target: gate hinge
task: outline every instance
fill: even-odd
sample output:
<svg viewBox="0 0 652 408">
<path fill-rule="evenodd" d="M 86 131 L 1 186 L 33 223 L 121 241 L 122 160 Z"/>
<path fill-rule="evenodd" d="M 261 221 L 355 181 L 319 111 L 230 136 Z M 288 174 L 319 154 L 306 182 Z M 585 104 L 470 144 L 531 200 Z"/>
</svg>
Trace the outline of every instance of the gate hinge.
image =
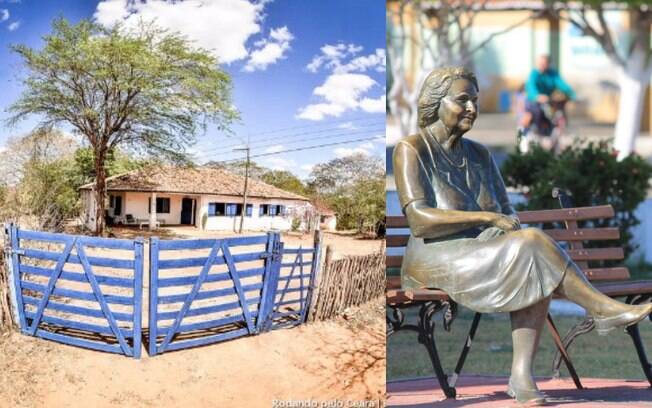
<svg viewBox="0 0 652 408">
<path fill-rule="evenodd" d="M 260 254 L 260 259 L 267 259 L 273 257 L 274 254 L 270 252 L 264 252 Z"/>
<path fill-rule="evenodd" d="M 25 250 L 23 249 L 11 249 L 9 252 L 12 254 L 21 255 L 25 255 Z"/>
</svg>

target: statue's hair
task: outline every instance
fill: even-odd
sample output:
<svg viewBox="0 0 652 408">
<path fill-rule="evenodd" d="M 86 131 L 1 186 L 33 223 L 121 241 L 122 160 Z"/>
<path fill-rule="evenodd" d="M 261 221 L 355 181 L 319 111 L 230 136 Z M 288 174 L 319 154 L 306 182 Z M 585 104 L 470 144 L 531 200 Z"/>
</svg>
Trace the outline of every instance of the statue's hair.
<svg viewBox="0 0 652 408">
<path fill-rule="evenodd" d="M 463 67 L 446 67 L 433 70 L 425 79 L 421 88 L 417 104 L 418 122 L 419 127 L 424 128 L 434 123 L 439 119 L 438 112 L 441 101 L 447 94 L 453 81 L 461 78 L 469 80 L 475 86 L 476 90 L 479 90 L 476 77 L 471 71 Z"/>
</svg>

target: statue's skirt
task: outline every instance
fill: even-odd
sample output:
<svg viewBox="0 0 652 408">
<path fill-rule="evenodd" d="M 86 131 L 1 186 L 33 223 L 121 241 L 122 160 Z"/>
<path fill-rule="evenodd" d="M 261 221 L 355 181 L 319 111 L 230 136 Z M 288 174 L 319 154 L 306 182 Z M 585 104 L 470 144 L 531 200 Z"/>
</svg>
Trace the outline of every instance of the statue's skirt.
<svg viewBox="0 0 652 408">
<path fill-rule="evenodd" d="M 496 227 L 486 229 L 474 238 L 463 238 L 427 240 L 410 236 L 401 270 L 402 288 L 437 288 L 446 291 L 454 301 L 475 311 L 486 313 L 521 310 L 550 296 L 559 285 L 567 269 L 572 262 L 567 254 L 554 240 L 538 229 L 532 228 L 506 232 Z"/>
</svg>

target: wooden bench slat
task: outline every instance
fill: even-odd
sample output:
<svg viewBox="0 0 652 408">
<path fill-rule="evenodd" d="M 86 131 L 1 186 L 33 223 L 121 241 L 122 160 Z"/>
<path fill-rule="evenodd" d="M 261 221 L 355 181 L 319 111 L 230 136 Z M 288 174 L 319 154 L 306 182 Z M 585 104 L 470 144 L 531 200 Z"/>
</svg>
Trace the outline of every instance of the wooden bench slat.
<svg viewBox="0 0 652 408">
<path fill-rule="evenodd" d="M 611 260 L 620 260 L 624 259 L 624 253 L 623 249 L 618 247 L 612 248 L 602 248 L 580 249 L 573 249 L 565 251 L 570 255 L 572 260 L 577 261 L 588 261 Z"/>
<path fill-rule="evenodd" d="M 407 223 L 407 218 L 404 216 L 386 216 L 386 227 L 389 228 L 409 228 L 408 221 Z"/>
<path fill-rule="evenodd" d="M 591 268 L 584 270 L 585 276 L 591 281 L 612 281 L 627 280 L 630 278 L 630 274 L 628 268 L 624 267 L 614 267 L 612 268 Z"/>
<path fill-rule="evenodd" d="M 604 240 L 615 240 L 620 238 L 619 228 L 609 228 L 587 228 L 571 230 L 561 229 L 543 229 L 544 232 L 557 241 L 581 241 Z M 386 235 L 386 247 L 403 247 L 407 245 L 409 237 L 409 235 Z"/>
<path fill-rule="evenodd" d="M 409 239 L 409 235 L 386 235 L 386 247 L 390 248 L 395 247 L 402 247 L 406 246 Z"/>
<path fill-rule="evenodd" d="M 601 284 L 595 285 L 599 290 L 608 296 L 616 297 L 617 296 L 623 296 L 645 294 L 652 294 L 652 280 L 648 280 L 646 281 L 620 282 L 615 284 Z"/>
<path fill-rule="evenodd" d="M 447 293 L 441 290 L 425 289 L 411 289 L 409 290 L 388 290 L 387 293 L 386 303 L 391 304 L 418 301 L 449 300 L 450 298 Z"/>
<path fill-rule="evenodd" d="M 620 232 L 618 228 L 613 228 L 584 228 L 572 230 L 560 229 L 544 229 L 543 231 L 557 241 L 581 241 L 604 240 L 615 240 L 620 238 Z"/>
<path fill-rule="evenodd" d="M 403 256 L 386 256 L 386 267 L 400 267 L 402 262 Z"/>
<path fill-rule="evenodd" d="M 524 211 L 516 213 L 522 223 L 535 223 L 561 221 L 574 221 L 614 217 L 615 213 L 613 207 L 610 205 L 602 205 L 604 206 L 584 207 L 580 207 L 568 209 L 539 210 L 533 211 Z"/>
</svg>

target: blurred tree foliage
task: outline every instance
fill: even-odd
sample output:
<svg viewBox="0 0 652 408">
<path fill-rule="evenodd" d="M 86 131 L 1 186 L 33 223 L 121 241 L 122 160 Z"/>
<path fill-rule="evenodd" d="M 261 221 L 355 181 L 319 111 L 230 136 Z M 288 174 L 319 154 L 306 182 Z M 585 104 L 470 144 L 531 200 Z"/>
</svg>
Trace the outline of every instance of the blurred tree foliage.
<svg viewBox="0 0 652 408">
<path fill-rule="evenodd" d="M 640 223 L 634 212 L 638 206 L 646 197 L 649 186 L 649 179 L 652 175 L 652 166 L 638 155 L 631 155 L 620 161 L 617 160 L 617 152 L 606 142 L 582 144 L 578 142 L 557 156 L 537 146 L 525 155 L 518 153 L 510 154 L 502 166 L 502 172 L 506 185 L 514 187 L 523 192 L 528 201 L 518 209 L 530 210 L 559 208 L 559 202 L 550 194 L 554 186 L 567 191 L 572 195 L 573 204 L 578 207 L 611 204 L 616 212 L 616 217 L 611 220 L 592 221 L 591 225 L 597 227 L 618 227 L 621 232 L 620 242 L 612 241 L 624 247 L 627 257 L 638 247 L 632 242 L 632 228 Z"/>
</svg>

